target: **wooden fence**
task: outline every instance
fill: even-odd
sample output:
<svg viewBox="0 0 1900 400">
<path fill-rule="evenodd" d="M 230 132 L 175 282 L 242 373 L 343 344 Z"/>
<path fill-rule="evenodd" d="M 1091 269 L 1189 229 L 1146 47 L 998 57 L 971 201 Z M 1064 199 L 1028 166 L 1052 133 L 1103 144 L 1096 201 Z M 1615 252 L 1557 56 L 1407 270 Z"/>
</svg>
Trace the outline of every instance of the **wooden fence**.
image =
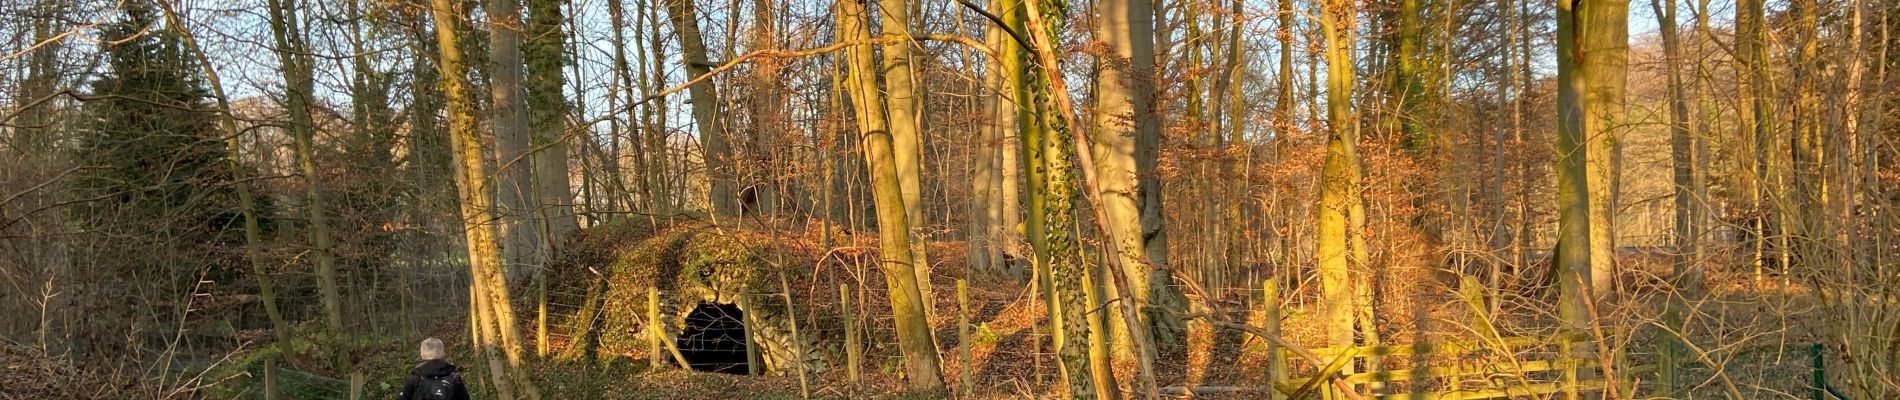
<svg viewBox="0 0 1900 400">
<path fill-rule="evenodd" d="M 1332 380 L 1342 381 L 1372 399 L 1453 400 L 1507 398 L 1547 398 L 1561 393 L 1560 398 L 1577 398 L 1585 393 L 1605 391 L 1611 382 L 1603 378 L 1602 361 L 1594 356 L 1594 339 L 1584 334 L 1503 337 L 1497 333 L 1486 314 L 1487 309 L 1475 281 L 1467 276 L 1460 294 L 1476 317 L 1471 323 L 1482 339 L 1475 340 L 1363 346 L 1338 346 L 1310 350 L 1324 365 L 1317 365 L 1285 348 L 1270 348 L 1269 373 L 1273 383 L 1269 399 L 1345 399 Z M 1617 392 L 1628 396 L 1633 376 L 1657 373 L 1655 364 L 1613 368 Z M 1280 332 L 1277 292 L 1272 281 L 1265 283 L 1267 332 Z M 1348 365 L 1363 365 L 1364 370 L 1348 374 L 1341 373 Z M 1387 368 L 1402 363 L 1405 368 Z"/>
</svg>

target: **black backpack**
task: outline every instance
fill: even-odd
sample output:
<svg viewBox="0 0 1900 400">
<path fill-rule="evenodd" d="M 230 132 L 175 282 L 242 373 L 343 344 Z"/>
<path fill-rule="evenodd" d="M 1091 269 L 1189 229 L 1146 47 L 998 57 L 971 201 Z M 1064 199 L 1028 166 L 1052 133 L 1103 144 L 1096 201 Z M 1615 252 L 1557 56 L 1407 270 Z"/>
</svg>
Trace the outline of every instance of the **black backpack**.
<svg viewBox="0 0 1900 400">
<path fill-rule="evenodd" d="M 458 373 L 452 373 L 444 376 L 433 378 L 419 378 L 414 388 L 413 399 L 420 400 L 453 400 L 453 395 L 459 388 L 461 381 Z"/>
</svg>

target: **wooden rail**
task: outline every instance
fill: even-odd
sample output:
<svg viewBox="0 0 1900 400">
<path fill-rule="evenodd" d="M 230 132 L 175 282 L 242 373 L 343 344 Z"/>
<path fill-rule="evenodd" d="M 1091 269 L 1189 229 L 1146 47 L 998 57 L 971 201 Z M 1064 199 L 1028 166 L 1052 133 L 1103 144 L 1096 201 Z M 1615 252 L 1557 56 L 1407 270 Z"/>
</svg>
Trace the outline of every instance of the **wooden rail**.
<svg viewBox="0 0 1900 400">
<path fill-rule="evenodd" d="M 1578 357 L 1563 350 L 1594 340 L 1587 335 L 1577 334 L 1542 336 L 1500 337 L 1491 329 L 1486 318 L 1479 318 L 1483 339 L 1390 345 L 1340 346 L 1310 350 L 1322 362 L 1306 361 L 1286 349 L 1270 347 L 1269 371 L 1273 390 L 1266 394 L 1269 399 L 1339 398 L 1333 387 L 1316 384 L 1331 379 L 1339 379 L 1343 384 L 1371 388 L 1402 388 L 1413 382 L 1436 380 L 1442 383 L 1431 388 L 1395 393 L 1373 393 L 1367 398 L 1384 399 L 1451 400 L 1535 397 L 1559 393 L 1602 391 L 1611 383 L 1601 379 L 1578 379 L 1577 376 L 1603 376 L 1599 359 Z M 1278 290 L 1270 279 L 1264 286 L 1262 315 L 1268 332 L 1280 332 Z M 1394 358 L 1412 360 L 1412 369 L 1388 369 L 1375 366 L 1357 373 L 1340 375 L 1340 367 L 1365 359 L 1386 358 L 1388 366 Z M 1658 372 L 1658 365 L 1624 366 L 1617 370 L 1618 392 L 1626 394 L 1630 377 Z M 1474 313 L 1484 314 L 1483 299 L 1471 282 L 1466 282 L 1465 298 Z M 1303 360 L 1309 375 L 1289 376 L 1290 360 Z"/>
</svg>

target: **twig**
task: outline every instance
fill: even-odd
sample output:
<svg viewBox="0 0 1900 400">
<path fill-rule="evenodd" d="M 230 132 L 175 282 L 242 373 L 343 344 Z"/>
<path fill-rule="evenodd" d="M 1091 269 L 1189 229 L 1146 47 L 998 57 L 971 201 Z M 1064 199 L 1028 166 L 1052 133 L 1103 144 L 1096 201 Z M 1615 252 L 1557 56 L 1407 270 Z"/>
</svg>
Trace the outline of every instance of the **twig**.
<svg viewBox="0 0 1900 400">
<path fill-rule="evenodd" d="M 1679 338 L 1678 343 L 1695 353 L 1697 359 L 1710 367 L 1713 371 L 1713 375 L 1722 383 L 1730 398 L 1738 399 L 1744 398 L 1738 388 L 1729 375 L 1725 363 L 1718 362 L 1710 358 L 1708 351 L 1695 344 L 1684 335 L 1673 327 L 1658 323 L 1653 325 Z"/>
<path fill-rule="evenodd" d="M 1007 23 L 999 17 L 976 5 L 966 0 L 956 0 L 957 3 L 977 13 L 993 23 L 1002 31 L 1006 33 L 1020 46 L 1025 49 L 1033 50 L 1031 43 L 1021 35 L 1021 33 L 1009 28 Z"/>
<path fill-rule="evenodd" d="M 648 95 L 637 101 L 630 103 L 626 107 L 635 107 L 665 96 L 685 90 L 693 86 L 706 81 L 717 75 L 758 58 L 792 58 L 810 56 L 840 51 L 852 46 L 863 44 L 886 44 L 898 42 L 925 40 L 951 42 L 966 45 L 993 56 L 995 52 L 986 45 L 973 39 L 958 35 L 946 35 L 933 34 L 904 36 L 894 35 L 885 35 L 867 40 L 840 42 L 818 47 L 798 50 L 779 50 L 769 49 L 752 51 L 737 57 L 707 72 L 678 85 Z"/>
<path fill-rule="evenodd" d="M 1599 369 L 1604 376 L 1604 382 L 1605 398 L 1613 399 L 1618 397 L 1613 358 L 1608 347 L 1607 339 L 1601 327 L 1601 316 L 1596 306 L 1593 296 L 1584 293 L 1579 295 L 1582 299 L 1587 311 L 1590 315 L 1590 328 L 1598 354 Z M 1571 274 L 1578 282 L 1578 287 L 1589 287 L 1588 282 L 1583 282 L 1580 274 Z"/>
</svg>

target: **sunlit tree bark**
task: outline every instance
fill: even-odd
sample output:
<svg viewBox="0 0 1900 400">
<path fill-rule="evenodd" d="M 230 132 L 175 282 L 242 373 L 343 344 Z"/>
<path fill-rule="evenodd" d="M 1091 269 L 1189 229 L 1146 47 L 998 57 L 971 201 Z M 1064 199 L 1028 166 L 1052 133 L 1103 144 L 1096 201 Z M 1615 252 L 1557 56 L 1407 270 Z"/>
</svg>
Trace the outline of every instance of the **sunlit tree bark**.
<svg viewBox="0 0 1900 400">
<path fill-rule="evenodd" d="M 461 205 L 460 214 L 463 218 L 471 276 L 471 313 L 479 328 L 472 331 L 481 333 L 476 342 L 483 345 L 493 382 L 502 387 L 512 388 L 516 393 L 503 392 L 503 399 L 517 393 L 527 399 L 540 400 L 539 391 L 526 374 L 520 335 L 516 326 L 506 278 L 503 273 L 496 227 L 492 223 L 497 217 L 492 200 L 492 181 L 488 174 L 480 139 L 477 134 L 474 103 L 468 88 L 459 40 L 458 14 L 453 0 L 433 0 L 431 13 L 435 22 L 438 51 L 437 64 L 447 105 L 452 153 L 455 159 L 455 173 Z"/>
<path fill-rule="evenodd" d="M 1357 184 L 1361 181 L 1357 149 L 1358 135 L 1358 119 L 1351 106 L 1356 76 L 1353 45 L 1357 10 L 1352 0 L 1328 0 L 1322 3 L 1321 28 L 1326 50 L 1327 78 L 1326 114 L 1329 125 L 1325 157 L 1320 180 L 1320 200 L 1318 206 L 1317 250 L 1322 297 L 1326 305 L 1323 316 L 1329 344 L 1337 346 L 1355 346 L 1355 307 L 1361 300 L 1356 292 L 1353 266 L 1365 263 L 1363 241 L 1353 237 L 1363 233 L 1363 200 Z M 1349 364 L 1341 373 L 1351 373 L 1353 369 Z M 1361 216 L 1355 218 L 1355 208 Z"/>
<path fill-rule="evenodd" d="M 1296 113 L 1299 100 L 1294 94 L 1296 87 L 1293 67 L 1295 42 L 1295 11 L 1292 0 L 1278 0 L 1277 5 L 1278 23 L 1275 34 L 1279 49 L 1277 66 L 1275 108 L 1272 122 L 1275 134 L 1274 153 L 1276 158 L 1281 157 L 1291 145 L 1297 130 Z M 1275 246 L 1279 254 L 1277 261 L 1282 269 L 1275 272 L 1276 277 L 1293 273 L 1293 266 L 1297 264 L 1298 247 L 1303 246 L 1294 239 L 1297 235 L 1293 233 L 1291 218 L 1284 217 L 1293 214 L 1292 205 L 1279 205 L 1291 203 L 1277 200 L 1282 196 L 1279 188 L 1275 187 L 1274 199 L 1282 220 L 1274 225 L 1277 232 Z"/>
<path fill-rule="evenodd" d="M 1595 317 L 1589 306 L 1592 302 L 1600 303 L 1611 289 L 1612 268 L 1609 262 L 1615 251 L 1608 246 L 1610 229 L 1598 225 L 1608 219 L 1608 199 L 1614 189 L 1602 174 L 1607 173 L 1610 139 L 1622 127 L 1627 51 L 1627 0 L 1586 0 L 1558 3 L 1558 104 L 1559 126 L 1557 151 L 1559 226 L 1556 262 L 1558 286 L 1560 291 L 1560 316 L 1568 332 L 1582 332 L 1591 326 Z M 1587 346 L 1568 344 L 1569 351 L 1588 356 Z M 1576 388 L 1565 389 L 1574 398 Z M 1565 373 L 1574 375 L 1577 370 L 1571 369 Z"/>
<path fill-rule="evenodd" d="M 1395 11 L 1397 15 L 1397 31 L 1392 33 L 1394 40 L 1393 53 L 1394 69 L 1390 78 L 1389 97 L 1393 106 L 1388 115 L 1388 129 L 1401 136 L 1407 149 L 1421 155 L 1435 151 L 1433 134 L 1426 131 L 1423 116 L 1419 113 L 1427 104 L 1429 87 L 1425 73 L 1426 54 L 1422 51 L 1424 30 L 1420 20 L 1422 15 L 1421 0 L 1399 0 L 1399 9 Z"/>
<path fill-rule="evenodd" d="M 921 201 L 922 130 L 919 124 L 920 113 L 924 91 L 917 83 L 917 68 L 910 41 L 896 41 L 883 46 L 881 70 L 887 95 L 885 99 L 897 165 L 896 170 L 908 218 L 917 228 L 928 224 L 924 214 L 925 208 Z M 886 35 L 912 35 L 910 0 L 878 0 L 878 13 L 882 19 L 881 32 Z M 932 268 L 925 248 L 926 238 L 913 228 L 912 241 L 914 245 L 913 253 L 917 258 L 915 269 L 923 293 L 926 312 L 934 314 L 935 304 L 929 282 Z"/>
<path fill-rule="evenodd" d="M 1626 127 L 1625 91 L 1627 70 L 1628 36 L 1627 30 L 1628 0 L 1586 0 L 1582 11 L 1575 51 L 1582 54 L 1578 61 L 1583 69 L 1582 96 L 1584 111 L 1582 115 L 1587 142 L 1589 181 L 1591 267 L 1590 288 L 1592 295 L 1601 298 L 1616 289 L 1614 269 L 1617 186 L 1619 135 Z"/>
<path fill-rule="evenodd" d="M 1094 27 L 1095 40 L 1107 45 L 1111 52 L 1101 59 L 1096 79 L 1097 90 L 1092 149 L 1101 186 L 1107 221 L 1118 243 L 1121 268 L 1129 278 L 1129 287 L 1139 289 L 1128 295 L 1142 311 L 1150 306 L 1149 277 L 1157 266 L 1165 265 L 1165 249 L 1148 243 L 1160 235 L 1159 216 L 1160 189 L 1154 173 L 1158 152 L 1160 123 L 1154 111 L 1154 47 L 1152 29 L 1154 12 L 1151 0 L 1105 0 L 1096 3 L 1098 18 Z M 1111 317 L 1110 331 L 1115 332 L 1115 350 L 1119 358 L 1131 360 L 1135 356 L 1132 341 L 1126 335 L 1128 321 Z M 1115 291 L 1108 290 L 1108 298 L 1124 297 Z M 1145 324 L 1154 315 L 1143 315 Z M 1149 202 L 1155 203 L 1154 209 L 1146 209 Z"/>
<path fill-rule="evenodd" d="M 643 138 L 644 128 L 637 116 L 644 115 L 650 104 L 642 104 L 640 113 L 627 110 L 633 116 L 628 116 L 623 126 L 620 118 L 613 119 L 610 134 L 610 151 L 604 166 L 611 176 L 607 178 L 611 202 L 626 202 L 626 209 L 650 207 L 653 195 L 648 169 L 648 158 Z M 641 47 L 638 41 L 630 42 L 626 35 L 627 30 L 625 0 L 608 0 L 606 4 L 613 41 L 612 46 L 614 91 L 610 95 L 610 107 L 617 112 L 623 109 L 617 103 L 625 94 L 637 90 L 634 67 L 628 57 L 627 47 L 631 45 L 637 49 Z M 624 177 L 619 171 L 630 163 L 632 174 Z M 641 39 L 645 26 L 638 26 L 633 40 Z M 632 180 L 634 187 L 630 190 L 623 187 L 628 180 Z M 623 152 L 621 144 L 624 139 L 630 150 Z M 643 10 L 637 19 L 644 20 Z"/>
<path fill-rule="evenodd" d="M 927 394 L 943 392 L 944 387 L 935 345 L 926 316 L 920 286 L 926 283 L 918 281 L 912 254 L 911 234 L 897 175 L 894 145 L 877 85 L 878 72 L 876 68 L 867 24 L 868 12 L 856 0 L 837 1 L 840 38 L 857 42 L 847 54 L 851 82 L 848 88 L 862 137 L 862 147 L 869 171 L 877 210 L 880 249 L 882 253 L 885 278 L 889 287 L 891 304 L 909 387 L 912 391 Z"/>
</svg>

